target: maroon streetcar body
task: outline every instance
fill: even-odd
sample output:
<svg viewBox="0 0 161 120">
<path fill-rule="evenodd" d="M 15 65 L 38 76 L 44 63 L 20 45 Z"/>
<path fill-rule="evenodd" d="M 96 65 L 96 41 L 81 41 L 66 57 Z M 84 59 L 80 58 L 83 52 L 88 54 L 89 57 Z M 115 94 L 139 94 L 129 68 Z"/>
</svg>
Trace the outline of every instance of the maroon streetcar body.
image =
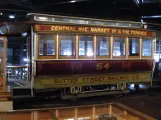
<svg viewBox="0 0 161 120">
<path fill-rule="evenodd" d="M 36 76 L 45 76 L 52 75 L 50 76 L 61 75 L 70 75 L 89 74 L 93 74 L 108 73 L 112 73 L 131 72 L 139 72 L 148 71 L 152 71 L 152 60 L 63 60 L 55 61 L 57 60 L 53 60 L 51 61 L 37 61 L 36 64 Z"/>
</svg>

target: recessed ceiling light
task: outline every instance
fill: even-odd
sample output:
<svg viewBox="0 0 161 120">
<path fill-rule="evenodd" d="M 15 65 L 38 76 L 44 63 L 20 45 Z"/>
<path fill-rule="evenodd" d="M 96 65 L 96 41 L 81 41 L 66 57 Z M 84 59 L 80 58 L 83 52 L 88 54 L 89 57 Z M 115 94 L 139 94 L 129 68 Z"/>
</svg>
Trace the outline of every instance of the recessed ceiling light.
<svg viewBox="0 0 161 120">
<path fill-rule="evenodd" d="M 0 15 L 3 15 L 2 11 L 1 13 L 0 11 Z"/>
</svg>

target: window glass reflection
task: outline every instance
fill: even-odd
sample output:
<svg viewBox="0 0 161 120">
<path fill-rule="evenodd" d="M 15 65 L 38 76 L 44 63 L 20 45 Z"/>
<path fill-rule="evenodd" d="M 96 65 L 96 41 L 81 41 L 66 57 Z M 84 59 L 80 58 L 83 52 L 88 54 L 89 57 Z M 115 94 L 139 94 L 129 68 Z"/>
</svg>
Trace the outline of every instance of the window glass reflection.
<svg viewBox="0 0 161 120">
<path fill-rule="evenodd" d="M 44 55 L 44 40 L 40 40 L 39 45 L 39 55 Z"/>
<path fill-rule="evenodd" d="M 125 38 L 114 37 L 113 50 L 113 56 L 125 56 Z"/>
<path fill-rule="evenodd" d="M 144 39 L 142 41 L 142 56 L 152 56 L 152 40 Z"/>
<path fill-rule="evenodd" d="M 129 55 L 132 56 L 139 56 L 139 38 L 129 38 Z"/>
<path fill-rule="evenodd" d="M 73 46 L 74 42 L 74 35 L 60 35 L 60 55 L 65 56 L 73 56 L 74 54 L 74 44 Z"/>
<path fill-rule="evenodd" d="M 91 36 L 80 36 L 79 39 L 79 56 L 93 56 L 93 37 Z"/>
<path fill-rule="evenodd" d="M 97 46 L 97 55 L 100 56 L 109 56 L 110 52 L 109 53 L 110 48 L 109 45 L 110 37 L 97 36 L 98 45 Z"/>
<path fill-rule="evenodd" d="M 39 55 L 55 55 L 55 45 L 54 36 L 52 35 L 40 35 L 39 50 Z"/>
</svg>

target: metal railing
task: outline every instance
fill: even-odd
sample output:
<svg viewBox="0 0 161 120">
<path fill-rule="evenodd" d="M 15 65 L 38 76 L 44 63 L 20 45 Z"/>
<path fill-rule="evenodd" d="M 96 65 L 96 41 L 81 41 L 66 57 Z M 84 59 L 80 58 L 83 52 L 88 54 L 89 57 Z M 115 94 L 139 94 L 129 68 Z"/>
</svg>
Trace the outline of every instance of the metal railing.
<svg viewBox="0 0 161 120">
<path fill-rule="evenodd" d="M 8 82 L 15 81 L 28 81 L 28 70 L 27 66 L 7 66 L 7 80 Z"/>
</svg>

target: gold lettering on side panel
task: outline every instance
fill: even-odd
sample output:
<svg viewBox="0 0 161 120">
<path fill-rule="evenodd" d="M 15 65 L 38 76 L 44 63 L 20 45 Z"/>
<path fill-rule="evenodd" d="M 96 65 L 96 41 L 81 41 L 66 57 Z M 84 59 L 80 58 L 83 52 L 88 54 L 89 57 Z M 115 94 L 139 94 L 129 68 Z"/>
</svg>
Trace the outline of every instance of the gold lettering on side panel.
<svg viewBox="0 0 161 120">
<path fill-rule="evenodd" d="M 143 31 L 132 30 L 131 29 L 130 34 L 135 35 L 143 36 L 147 36 L 147 32 Z"/>
<path fill-rule="evenodd" d="M 108 28 L 90 28 L 91 33 L 92 32 L 101 33 L 110 33 L 110 29 Z"/>
<path fill-rule="evenodd" d="M 125 34 L 129 35 L 130 33 L 130 31 L 128 30 L 122 30 L 122 33 Z"/>
<path fill-rule="evenodd" d="M 71 26 L 51 26 L 51 31 L 63 31 L 72 32 L 76 32 L 77 31 L 75 27 Z"/>
<path fill-rule="evenodd" d="M 97 27 L 93 27 L 77 26 L 57 25 L 35 25 L 34 28 L 35 31 L 55 31 L 70 32 L 75 32 L 90 33 L 90 32 L 93 33 L 102 33 L 107 34 L 105 33 L 114 34 L 128 35 L 139 36 L 151 36 L 151 37 L 155 35 L 154 32 L 147 31 L 143 30 L 133 30 L 129 29 L 113 28 Z"/>
<path fill-rule="evenodd" d="M 100 75 L 88 76 L 81 76 L 75 77 L 77 76 L 71 77 L 56 77 L 52 79 L 45 80 L 41 80 L 41 83 L 40 84 L 44 85 L 48 85 L 55 84 L 53 85 L 60 84 L 58 85 L 65 84 L 80 84 L 91 83 L 89 84 L 94 83 L 102 83 L 100 82 L 105 83 L 105 82 L 124 81 L 134 81 L 145 80 L 149 81 L 151 78 L 150 79 L 151 73 L 133 73 L 131 74 L 113 74 L 98 76 Z"/>
<path fill-rule="evenodd" d="M 89 27 L 78 27 L 78 32 L 90 32 L 88 28 Z"/>
<path fill-rule="evenodd" d="M 34 31 L 39 31 L 40 29 L 40 25 L 35 25 L 34 29 L 36 30 Z"/>
</svg>

